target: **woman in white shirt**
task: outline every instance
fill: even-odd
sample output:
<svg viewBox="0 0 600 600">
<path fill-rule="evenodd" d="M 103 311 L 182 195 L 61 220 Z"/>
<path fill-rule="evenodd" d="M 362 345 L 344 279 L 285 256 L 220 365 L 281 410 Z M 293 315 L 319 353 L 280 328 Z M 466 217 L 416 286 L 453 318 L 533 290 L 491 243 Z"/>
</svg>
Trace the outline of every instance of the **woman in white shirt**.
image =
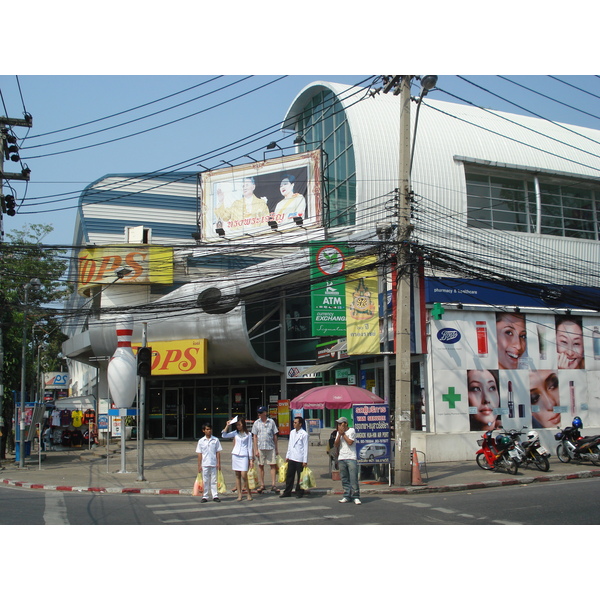
<svg viewBox="0 0 600 600">
<path fill-rule="evenodd" d="M 238 495 L 238 502 L 243 499 L 242 492 L 243 488 L 247 490 L 247 500 L 253 500 L 248 483 L 248 469 L 253 467 L 253 448 L 252 435 L 248 431 L 246 426 L 245 419 L 237 417 L 226 422 L 226 428 L 221 432 L 224 439 L 234 439 L 234 446 L 232 450 L 232 468 L 235 472 Z M 233 422 L 236 426 L 236 431 L 228 431 Z"/>
</svg>

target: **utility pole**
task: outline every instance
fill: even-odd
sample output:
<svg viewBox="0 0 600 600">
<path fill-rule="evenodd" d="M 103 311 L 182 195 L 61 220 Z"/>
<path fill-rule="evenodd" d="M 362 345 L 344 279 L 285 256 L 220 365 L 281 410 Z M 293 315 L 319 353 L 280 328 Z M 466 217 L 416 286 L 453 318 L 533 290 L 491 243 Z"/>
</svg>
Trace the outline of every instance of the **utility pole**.
<svg viewBox="0 0 600 600">
<path fill-rule="evenodd" d="M 3 214 L 7 213 L 10 217 L 15 215 L 15 200 L 14 196 L 10 195 L 5 196 L 3 192 L 4 180 L 14 180 L 29 181 L 31 171 L 27 168 L 23 168 L 20 173 L 15 173 L 5 172 L 4 167 L 4 159 L 19 163 L 20 159 L 18 153 L 17 138 L 10 132 L 9 128 L 14 126 L 25 127 L 32 127 L 32 116 L 25 112 L 25 119 L 8 118 L 4 116 L 0 116 L 0 199 L 1 206 L 0 213 L 0 244 L 4 242 Z"/>
<path fill-rule="evenodd" d="M 395 388 L 396 392 L 395 429 L 397 444 L 394 469 L 395 481 L 401 485 L 410 485 L 412 480 L 411 459 L 411 364 L 410 343 L 411 331 L 410 308 L 410 289 L 411 285 L 409 264 L 410 260 L 410 239 L 412 228 L 410 220 L 411 187 L 410 180 L 410 94 L 411 76 L 403 75 L 399 83 L 400 87 L 399 173 L 398 186 L 399 201 L 398 214 L 398 243 L 396 313 L 396 375 Z"/>
</svg>

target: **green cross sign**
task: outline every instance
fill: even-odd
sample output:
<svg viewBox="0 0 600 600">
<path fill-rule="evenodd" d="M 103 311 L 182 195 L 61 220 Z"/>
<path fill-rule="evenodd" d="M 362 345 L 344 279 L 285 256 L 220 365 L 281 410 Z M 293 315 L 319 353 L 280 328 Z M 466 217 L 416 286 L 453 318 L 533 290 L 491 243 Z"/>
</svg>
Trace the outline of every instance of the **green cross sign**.
<svg viewBox="0 0 600 600">
<path fill-rule="evenodd" d="M 456 402 L 461 401 L 461 395 L 456 393 L 454 387 L 448 387 L 448 393 L 442 395 L 442 401 L 448 402 L 449 408 L 453 409 L 456 408 Z"/>
<path fill-rule="evenodd" d="M 440 320 L 445 311 L 445 310 L 441 303 L 437 302 L 433 304 L 433 308 L 431 312 L 432 317 L 436 320 Z"/>
</svg>

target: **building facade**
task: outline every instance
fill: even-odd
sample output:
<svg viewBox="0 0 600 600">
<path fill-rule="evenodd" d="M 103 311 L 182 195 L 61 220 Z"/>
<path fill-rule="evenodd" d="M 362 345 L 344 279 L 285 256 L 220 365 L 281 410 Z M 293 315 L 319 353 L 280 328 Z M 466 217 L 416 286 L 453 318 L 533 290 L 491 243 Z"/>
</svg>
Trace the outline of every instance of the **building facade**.
<svg viewBox="0 0 600 600">
<path fill-rule="evenodd" d="M 412 444 L 432 461 L 471 459 L 483 427 L 535 427 L 551 449 L 553 428 L 568 425 L 575 414 L 582 416 L 587 434 L 600 426 L 600 358 L 599 275 L 600 165 L 596 151 L 600 132 L 425 98 L 419 109 L 418 130 L 413 110 L 413 142 L 410 262 L 397 265 L 397 246 L 400 104 L 399 97 L 327 82 L 315 82 L 299 92 L 283 119 L 282 135 L 295 149 L 280 159 L 206 172 L 108 176 L 90 185 L 82 195 L 74 244 L 86 247 L 72 261 L 80 288 L 71 301 L 72 315 L 66 328 L 65 354 L 70 358 L 71 394 L 109 398 L 105 368 L 117 345 L 116 324 L 124 313 L 135 318 L 133 345 L 140 345 L 145 326 L 149 345 L 158 348 L 148 385 L 146 433 L 153 438 L 199 438 L 201 424 L 208 420 L 218 429 L 231 414 L 253 416 L 258 406 L 292 399 L 309 386 L 348 382 L 370 388 L 394 405 L 395 357 L 393 353 L 394 306 L 389 305 L 398 271 L 410 268 L 414 281 L 411 334 Z M 328 278 L 311 279 L 312 247 L 334 245 L 369 260 L 379 273 L 380 332 L 378 353 L 348 354 L 344 335 L 315 335 L 312 300 L 316 286 L 328 286 Z M 520 342 L 504 350 L 502 328 L 507 314 Z M 201 361 L 188 360 L 196 341 L 206 340 Z M 486 400 L 476 382 L 486 379 Z M 287 197 L 283 190 L 293 184 L 297 189 Z M 325 414 L 326 426 L 337 415 Z"/>
</svg>

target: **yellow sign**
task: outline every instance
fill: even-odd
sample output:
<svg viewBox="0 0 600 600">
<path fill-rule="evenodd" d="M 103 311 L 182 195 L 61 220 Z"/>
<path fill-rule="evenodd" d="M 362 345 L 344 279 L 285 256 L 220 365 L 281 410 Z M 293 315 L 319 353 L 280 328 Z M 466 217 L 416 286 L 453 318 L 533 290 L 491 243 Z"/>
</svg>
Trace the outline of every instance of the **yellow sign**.
<svg viewBox="0 0 600 600">
<path fill-rule="evenodd" d="M 90 288 L 100 285 L 117 284 L 149 284 L 153 283 L 171 285 L 173 281 L 173 249 L 162 247 L 146 245 L 129 245 L 117 246 L 116 245 L 87 248 L 79 252 L 78 259 L 78 291 L 81 295 L 90 296 Z M 128 271 L 119 279 L 116 272 L 124 268 Z"/>
<path fill-rule="evenodd" d="M 346 277 L 346 309 L 347 355 L 376 354 L 380 352 L 379 318 L 378 301 L 378 278 L 377 269 L 372 267 L 376 259 L 372 258 L 352 258 L 347 261 L 346 271 L 349 273 Z"/>
<path fill-rule="evenodd" d="M 195 374 L 205 374 L 208 372 L 207 351 L 207 339 L 192 339 L 185 340 L 154 342 L 148 342 L 148 346 L 152 347 L 152 377 L 159 376 Z M 139 346 L 131 345 L 136 353 Z"/>
</svg>

